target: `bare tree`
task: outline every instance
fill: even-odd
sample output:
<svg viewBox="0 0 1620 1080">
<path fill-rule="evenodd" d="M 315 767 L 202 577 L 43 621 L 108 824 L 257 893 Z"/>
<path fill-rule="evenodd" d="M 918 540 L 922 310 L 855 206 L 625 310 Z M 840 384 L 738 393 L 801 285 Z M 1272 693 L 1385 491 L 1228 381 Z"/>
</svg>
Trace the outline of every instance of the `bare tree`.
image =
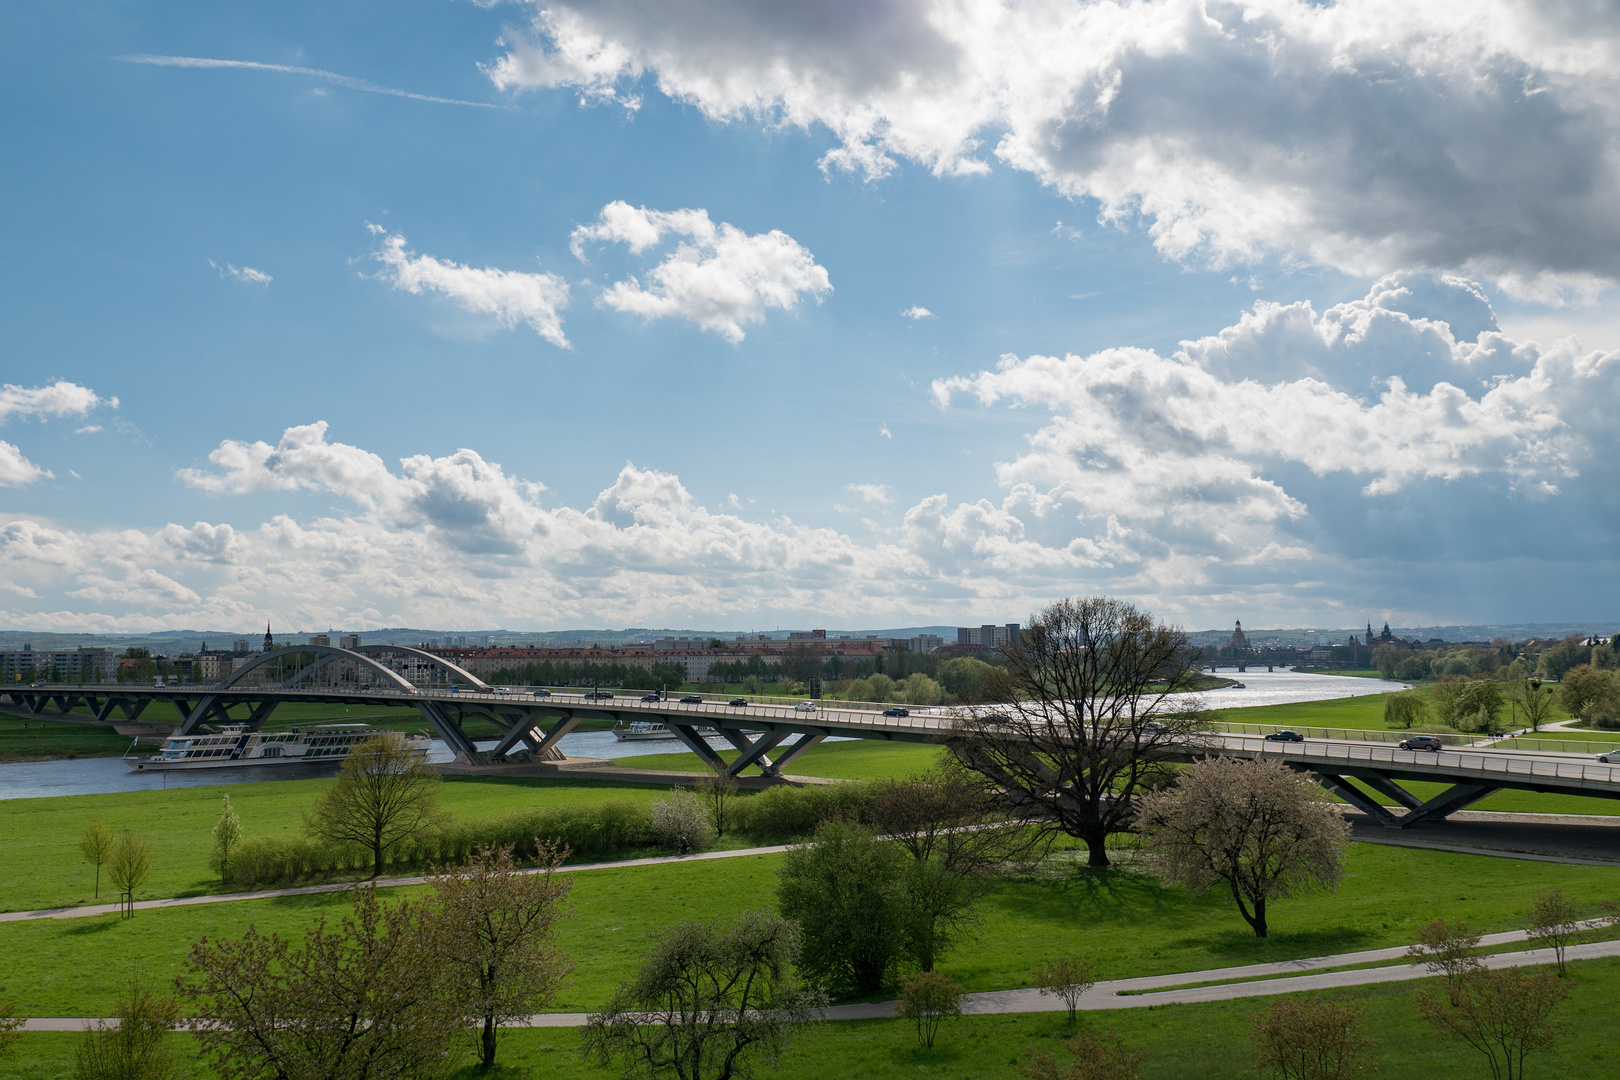
<svg viewBox="0 0 1620 1080">
<path fill-rule="evenodd" d="M 1423 963 L 1429 971 L 1445 976 L 1448 996 L 1453 1006 L 1458 1003 L 1462 976 L 1480 969 L 1481 965 L 1473 950 L 1478 947 L 1481 935 L 1471 930 L 1464 921 L 1449 925 L 1443 920 L 1434 920 L 1420 929 L 1418 943 L 1408 948 L 1406 956 L 1416 963 Z"/>
<path fill-rule="evenodd" d="M 738 781 L 724 762 L 715 762 L 708 773 L 696 782 L 695 789 L 706 810 L 717 837 L 723 837 L 730 824 L 734 800 L 738 792 Z"/>
<path fill-rule="evenodd" d="M 239 941 L 200 941 L 188 954 L 188 976 L 177 981 L 181 994 L 190 1004 L 193 1034 L 222 1080 L 383 1080 L 432 1076 L 449 1061 L 451 1044 L 464 1027 L 465 1010 L 456 993 L 458 972 L 438 961 L 444 951 L 438 935 L 442 922 L 422 904 L 405 901 L 384 907 L 371 886 L 354 889 L 352 914 L 333 926 L 321 915 L 297 946 L 275 934 L 263 935 L 251 926 Z"/>
<path fill-rule="evenodd" d="M 1568 995 L 1567 984 L 1548 968 L 1531 971 L 1517 967 L 1492 969 L 1478 968 L 1461 975 L 1455 1004 L 1430 990 L 1421 989 L 1415 994 L 1419 1014 L 1443 1035 L 1463 1041 L 1486 1056 L 1493 1080 L 1522 1080 L 1526 1058 L 1533 1053 L 1554 1050 L 1565 1029 L 1551 1019 L 1555 1009 Z"/>
<path fill-rule="evenodd" d="M 150 846 L 143 840 L 127 830 L 118 837 L 109 856 L 107 865 L 110 883 L 119 890 L 121 915 L 126 918 L 132 918 L 134 914 L 134 894 L 149 878 L 152 867 Z"/>
<path fill-rule="evenodd" d="M 306 827 L 312 835 L 335 844 L 355 844 L 372 853 L 374 878 L 382 874 L 387 854 L 399 845 L 431 828 L 440 818 L 435 799 L 442 780 L 397 732 L 385 732 L 367 739 L 349 752 L 336 779 L 317 799 L 311 815 L 306 820 Z"/>
<path fill-rule="evenodd" d="M 135 974 L 115 1005 L 111 1024 L 103 1020 L 86 1029 L 76 1051 L 76 1080 L 171 1080 L 182 1075 L 178 1063 L 170 1052 L 166 1036 L 181 1020 L 179 1004 L 174 998 L 160 996 L 146 989 Z"/>
<path fill-rule="evenodd" d="M 1181 774 L 1172 788 L 1142 800 L 1141 825 L 1145 847 L 1159 858 L 1166 876 L 1198 893 L 1221 881 L 1227 884 L 1242 916 L 1258 937 L 1267 937 L 1267 902 L 1317 888 L 1335 889 L 1342 873 L 1343 854 L 1351 829 L 1324 790 L 1277 762 L 1212 758 L 1199 762 Z"/>
<path fill-rule="evenodd" d="M 95 868 L 95 898 L 99 899 L 99 878 L 102 866 L 108 861 L 114 848 L 115 838 L 113 833 L 98 820 L 90 824 L 79 842 L 79 848 L 85 861 L 93 864 Z"/>
<path fill-rule="evenodd" d="M 1083 1029 L 1065 1045 L 1071 1056 L 1067 1069 L 1062 1068 L 1052 1056 L 1044 1053 L 1034 1055 L 1029 1065 L 1017 1068 L 1021 1074 L 1034 1080 L 1137 1080 L 1145 1052 L 1124 1050 L 1122 1037 L 1111 1031 L 1103 1036 Z"/>
<path fill-rule="evenodd" d="M 1561 888 L 1555 888 L 1547 894 L 1535 900 L 1526 931 L 1530 939 L 1554 950 L 1559 974 L 1564 975 L 1566 970 L 1565 958 L 1566 950 L 1584 928 L 1574 905 Z"/>
<path fill-rule="evenodd" d="M 896 1015 L 914 1022 L 919 1042 L 926 1049 L 932 1049 L 940 1027 L 945 1020 L 961 1015 L 961 1005 L 964 995 L 960 982 L 948 974 L 926 969 L 914 977 L 902 980 Z"/>
<path fill-rule="evenodd" d="M 458 994 L 472 1018 L 481 1024 L 480 1049 L 482 1067 L 487 1070 L 495 1064 L 499 1024 L 525 1017 L 552 1000 L 572 966 L 568 956 L 558 948 L 555 938 L 555 922 L 570 914 L 565 903 L 573 882 L 557 873 L 568 850 L 537 841 L 536 872 L 523 873 L 514 865 L 511 847 L 482 847 L 464 865 L 434 875 L 432 880 L 443 926 L 440 938 L 447 959 L 464 975 L 464 985 Z"/>
<path fill-rule="evenodd" d="M 1280 998 L 1255 1018 L 1251 1036 L 1258 1052 L 1255 1068 L 1259 1071 L 1275 1069 L 1284 1080 L 1348 1080 L 1362 1071 L 1364 1050 L 1372 1044 L 1360 1031 L 1361 1006 L 1348 1001 L 1313 996 L 1297 998 Z"/>
<path fill-rule="evenodd" d="M 734 925 L 687 923 L 670 928 L 657 943 L 636 979 L 619 987 L 604 1010 L 590 1017 L 582 1033 L 585 1057 L 604 1066 L 619 1065 L 627 1078 L 673 1076 L 681 1080 L 726 1080 L 750 1077 L 757 1060 L 775 1061 L 796 1029 L 811 1021 L 823 1000 L 819 992 L 800 985 L 790 966 L 800 944 L 797 925 L 767 912 L 744 912 Z"/>
<path fill-rule="evenodd" d="M 1070 1023 L 1075 1023 L 1079 1000 L 1095 984 L 1096 978 L 1095 966 L 1093 962 L 1076 957 L 1064 957 L 1041 965 L 1031 973 L 1042 996 L 1055 995 L 1065 1003 Z"/>
<path fill-rule="evenodd" d="M 1177 695 L 1194 687 L 1197 676 L 1195 655 L 1182 632 L 1154 623 L 1149 614 L 1116 599 L 1096 597 L 1061 600 L 1031 618 L 1032 624 L 1006 651 L 1006 704 L 963 709 L 949 745 L 961 761 L 984 776 L 1020 814 L 1086 841 L 1091 866 L 1108 866 L 1107 838 L 1130 828 L 1139 795 L 1167 781 L 1171 762 L 1208 729 L 1203 714 Z"/>
</svg>

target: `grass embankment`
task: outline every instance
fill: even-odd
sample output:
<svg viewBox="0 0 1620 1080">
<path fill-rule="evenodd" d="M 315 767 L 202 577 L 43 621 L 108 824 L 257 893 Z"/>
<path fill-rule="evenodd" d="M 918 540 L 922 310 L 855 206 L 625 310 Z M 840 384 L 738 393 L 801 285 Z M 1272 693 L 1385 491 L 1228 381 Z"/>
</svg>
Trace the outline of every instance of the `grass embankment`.
<svg viewBox="0 0 1620 1080">
<path fill-rule="evenodd" d="M 824 742 L 790 764 L 788 771 L 791 775 L 838 779 L 879 779 L 913 775 L 930 767 L 942 753 L 940 747 L 929 744 L 853 740 L 838 742 Z M 676 753 L 643 755 L 618 759 L 613 763 L 620 767 L 642 770 L 702 771 L 702 765 L 690 750 Z M 735 760 L 739 752 L 729 748 L 717 752 L 727 762 Z"/>
<path fill-rule="evenodd" d="M 1582 907 L 1596 913 L 1598 901 L 1620 895 L 1620 868 L 1519 861 L 1358 843 L 1349 849 L 1346 877 L 1339 891 L 1275 904 L 1271 938 L 1257 940 L 1222 894 L 1193 897 L 1129 866 L 1098 872 L 1070 862 L 1046 876 L 1005 881 L 984 903 L 976 936 L 943 964 L 973 992 L 1028 986 L 1030 970 L 1045 958 L 1078 954 L 1095 960 L 1103 978 L 1122 978 L 1322 955 L 1409 944 L 1420 925 L 1434 918 L 1463 919 L 1485 932 L 1520 928 L 1534 898 L 1560 886 Z M 130 921 L 104 916 L 0 924 L 0 954 L 6 957 L 0 995 L 15 997 L 26 1015 L 102 1016 L 135 964 L 159 982 L 178 974 L 190 944 L 202 936 L 236 936 L 249 926 L 298 934 L 318 914 L 337 916 L 349 908 L 346 894 L 336 893 L 141 911 Z M 567 1011 L 598 1008 L 616 983 L 630 976 L 644 955 L 649 934 L 681 920 L 713 918 L 773 905 L 778 855 L 582 872 L 573 880 L 576 916 L 561 925 L 561 943 L 577 964 L 572 982 L 554 1007 Z M 387 890 L 393 896 L 418 894 L 419 887 Z"/>
<path fill-rule="evenodd" d="M 65 758 L 115 756 L 125 753 L 131 745 L 131 739 L 117 734 L 111 726 L 28 718 L 0 713 L 0 763 Z"/>
</svg>

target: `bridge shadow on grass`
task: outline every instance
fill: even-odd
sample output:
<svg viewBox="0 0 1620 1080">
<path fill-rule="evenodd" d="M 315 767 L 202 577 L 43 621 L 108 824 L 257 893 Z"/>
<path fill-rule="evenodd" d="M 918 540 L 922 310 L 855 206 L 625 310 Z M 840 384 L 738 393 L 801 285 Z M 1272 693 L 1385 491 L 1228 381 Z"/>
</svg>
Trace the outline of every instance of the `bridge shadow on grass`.
<svg viewBox="0 0 1620 1080">
<path fill-rule="evenodd" d="M 75 920 L 60 931 L 61 936 L 66 937 L 86 936 L 103 933 L 113 929 L 126 921 L 113 914 L 102 916 L 83 917 Z"/>
</svg>

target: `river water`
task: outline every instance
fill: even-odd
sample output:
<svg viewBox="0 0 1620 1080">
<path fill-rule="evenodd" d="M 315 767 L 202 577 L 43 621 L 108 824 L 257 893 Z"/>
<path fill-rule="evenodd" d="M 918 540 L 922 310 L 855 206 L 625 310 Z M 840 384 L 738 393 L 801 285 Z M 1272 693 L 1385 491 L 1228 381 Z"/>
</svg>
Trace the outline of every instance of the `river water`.
<svg viewBox="0 0 1620 1080">
<path fill-rule="evenodd" d="M 251 767 L 190 772 L 132 773 L 120 758 L 83 758 L 68 760 L 0 764 L 0 799 L 92 794 L 318 777 L 333 774 L 336 766 L 305 766 Z M 1199 694 L 1208 708 L 1219 709 L 1325 700 L 1389 692 L 1402 686 L 1382 680 L 1278 671 L 1238 673 L 1221 671 L 1220 675 L 1243 681 L 1245 689 L 1220 689 Z M 619 742 L 610 731 L 568 733 L 558 745 L 570 757 L 618 758 L 682 752 L 683 748 L 676 739 Z M 434 739 L 428 760 L 448 763 L 454 756 L 444 742 Z M 494 739 L 477 744 L 482 748 L 494 747 Z M 715 738 L 713 746 L 729 745 Z"/>
</svg>

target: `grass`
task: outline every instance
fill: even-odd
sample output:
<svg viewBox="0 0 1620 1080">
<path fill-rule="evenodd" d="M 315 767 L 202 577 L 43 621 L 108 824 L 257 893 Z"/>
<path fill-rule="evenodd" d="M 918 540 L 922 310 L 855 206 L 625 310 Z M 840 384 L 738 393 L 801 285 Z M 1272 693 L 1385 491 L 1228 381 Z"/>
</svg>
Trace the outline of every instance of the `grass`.
<svg viewBox="0 0 1620 1080">
<path fill-rule="evenodd" d="M 82 757 L 119 756 L 130 748 L 131 739 L 117 734 L 110 726 L 15 716 L 0 713 L 0 762 L 5 762 Z"/>
<path fill-rule="evenodd" d="M 1097 963 L 1101 978 L 1122 978 L 1325 955 L 1411 943 L 1420 925 L 1434 918 L 1462 919 L 1485 932 L 1518 928 L 1535 898 L 1561 886 L 1578 905 L 1595 912 L 1598 900 L 1620 895 L 1620 868 L 1520 861 L 1357 843 L 1349 848 L 1346 877 L 1339 891 L 1274 904 L 1271 937 L 1257 940 L 1222 894 L 1192 897 L 1128 866 L 1096 872 L 1069 861 L 1047 876 L 1006 881 L 983 904 L 976 937 L 944 961 L 972 992 L 1028 986 L 1030 969 L 1052 956 L 1083 955 Z M 336 915 L 348 910 L 348 897 L 339 893 L 141 911 L 130 921 L 110 916 L 0 924 L 0 999 L 16 998 L 24 1015 L 103 1016 L 134 963 L 159 982 L 178 974 L 186 951 L 200 936 L 237 936 L 250 924 L 266 932 L 299 933 L 318 914 Z M 778 855 L 586 872 L 574 878 L 575 917 L 562 923 L 561 944 L 577 964 L 573 980 L 555 1007 L 568 1012 L 598 1007 L 617 982 L 629 977 L 645 952 L 649 935 L 670 924 L 773 906 Z M 420 889 L 394 889 L 389 895 L 409 895 Z"/>
<path fill-rule="evenodd" d="M 875 779 L 908 776 L 927 770 L 942 752 L 936 744 L 853 740 L 844 742 L 824 742 L 790 764 L 789 773 L 795 775 L 842 779 Z M 636 756 L 616 760 L 614 764 L 620 767 L 647 770 L 701 771 L 702 767 L 695 754 L 684 751 L 677 753 Z M 738 750 L 726 749 L 719 753 L 727 761 L 735 760 Z"/>
<path fill-rule="evenodd" d="M 794 1037 L 776 1068 L 766 1068 L 761 1074 L 786 1080 L 890 1080 L 905 1075 L 954 1080 L 1013 1080 L 1034 1051 L 1067 1061 L 1062 1045 L 1075 1031 L 1061 1012 L 963 1017 L 946 1023 L 933 1050 L 920 1049 L 911 1024 L 898 1020 L 828 1022 L 813 1026 Z M 1117 1031 L 1128 1049 L 1145 1051 L 1141 1080 L 1194 1080 L 1251 1075 L 1254 1051 L 1249 1038 L 1253 1017 L 1276 998 L 1251 999 L 1083 1013 L 1079 1024 L 1094 1031 Z M 1345 988 L 1330 995 L 1351 1000 L 1363 1009 L 1361 1029 L 1376 1040 L 1367 1055 L 1371 1073 L 1387 1080 L 1475 1080 L 1485 1072 L 1483 1058 L 1464 1044 L 1440 1039 L 1415 1013 L 1413 990 L 1436 985 L 1436 980 Z M 1572 961 L 1568 985 L 1572 994 L 1555 1015 L 1569 1030 L 1556 1052 L 1532 1055 L 1526 1067 L 1529 1077 L 1606 1080 L 1620 1072 L 1620 1019 L 1611 1004 L 1620 991 L 1620 960 Z M 582 1061 L 577 1029 L 511 1029 L 501 1033 L 497 1070 L 484 1074 L 469 1063 L 456 1074 L 457 1080 L 486 1077 L 508 1080 L 606 1080 L 619 1074 Z M 75 1034 L 26 1034 L 7 1073 L 18 1080 L 51 1080 L 72 1075 Z M 177 1034 L 175 1048 L 193 1078 L 212 1075 L 189 1056 L 192 1039 Z"/>
</svg>

